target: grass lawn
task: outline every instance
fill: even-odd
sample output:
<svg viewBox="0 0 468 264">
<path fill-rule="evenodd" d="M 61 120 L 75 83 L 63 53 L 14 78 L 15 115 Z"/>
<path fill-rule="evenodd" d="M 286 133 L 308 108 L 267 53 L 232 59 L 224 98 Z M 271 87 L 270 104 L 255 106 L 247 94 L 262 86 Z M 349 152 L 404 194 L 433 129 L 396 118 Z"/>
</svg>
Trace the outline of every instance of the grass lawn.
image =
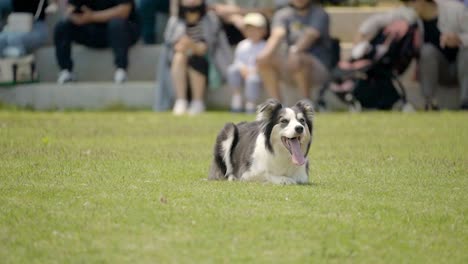
<svg viewBox="0 0 468 264">
<path fill-rule="evenodd" d="M 226 121 L 252 120 L 253 116 L 212 113 L 193 118 L 143 112 L 63 113 L 47 113 L 4 111 L 0 113 L 0 263 L 121 263 L 218 263 L 222 262 L 289 263 L 345 262 L 368 263 L 468 263 L 468 114 L 451 112 L 403 114 L 399 113 L 321 114 L 316 115 L 315 141 L 311 150 L 311 184 L 303 186 L 279 186 L 256 183 L 209 182 L 205 180 L 211 160 L 212 147 L 218 131 Z"/>
</svg>

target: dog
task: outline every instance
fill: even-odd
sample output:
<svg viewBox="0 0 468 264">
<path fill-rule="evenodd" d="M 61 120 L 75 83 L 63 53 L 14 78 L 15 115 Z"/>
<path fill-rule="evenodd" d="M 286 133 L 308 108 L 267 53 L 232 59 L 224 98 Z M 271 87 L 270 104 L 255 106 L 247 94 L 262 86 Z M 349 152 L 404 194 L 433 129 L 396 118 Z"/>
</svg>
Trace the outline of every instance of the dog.
<svg viewBox="0 0 468 264">
<path fill-rule="evenodd" d="M 312 142 L 314 110 L 313 106 L 306 100 L 299 101 L 292 107 L 283 107 L 279 101 L 270 99 L 257 108 L 257 117 L 255 122 L 244 122 L 237 124 L 227 123 L 217 136 L 214 151 L 214 158 L 212 162 L 208 178 L 212 180 L 230 180 L 270 182 L 276 184 L 306 184 L 309 180 L 309 171 L 308 154 Z"/>
</svg>

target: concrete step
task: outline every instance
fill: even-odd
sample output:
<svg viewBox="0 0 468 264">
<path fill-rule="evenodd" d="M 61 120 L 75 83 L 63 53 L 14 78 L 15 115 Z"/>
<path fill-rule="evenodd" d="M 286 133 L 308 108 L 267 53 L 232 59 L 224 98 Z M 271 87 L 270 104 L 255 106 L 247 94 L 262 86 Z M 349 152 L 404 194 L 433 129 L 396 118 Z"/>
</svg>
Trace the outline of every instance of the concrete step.
<svg viewBox="0 0 468 264">
<path fill-rule="evenodd" d="M 0 102 L 40 110 L 75 109 L 106 109 L 120 107 L 142 109 L 151 109 L 154 101 L 154 90 L 156 86 L 155 82 L 129 82 L 122 85 L 117 85 L 113 83 L 95 82 L 79 83 L 60 85 L 53 83 L 40 83 L 36 84 L 20 85 L 13 87 L 0 87 Z M 206 99 L 209 108 L 224 109 L 228 109 L 230 104 L 231 93 L 228 87 L 224 86 L 217 89 L 208 89 Z M 437 96 L 441 107 L 445 109 L 453 109 L 458 107 L 459 89 L 455 88 L 444 88 L 439 90 Z M 423 103 L 418 84 L 410 80 L 411 72 L 410 70 L 402 79 L 407 89 L 408 100 L 418 109 L 423 108 Z M 295 89 L 282 84 L 281 92 L 285 104 L 290 105 L 294 104 L 297 100 L 301 99 Z M 260 101 L 264 100 L 268 97 L 266 93 L 262 92 Z M 313 91 L 317 92 L 319 87 L 314 87 Z"/>
<path fill-rule="evenodd" d="M 18 85 L 14 87 L 4 87 L 0 88 L 0 101 L 17 106 L 41 110 L 72 109 L 101 109 L 110 108 L 116 106 L 122 106 L 130 108 L 151 108 L 153 103 L 154 82 L 131 82 L 121 85 L 117 85 L 113 83 L 93 82 L 75 83 L 63 85 L 59 85 L 55 83 L 43 83 L 22 85 Z"/>
<path fill-rule="evenodd" d="M 90 82 L 108 82 L 113 80 L 113 76 L 115 69 L 114 62 L 114 57 L 111 49 L 92 49 L 79 45 L 74 45 L 72 51 L 72 56 L 74 60 L 74 71 L 77 75 L 78 80 Z M 129 63 L 128 74 L 129 80 L 140 81 L 153 81 L 155 77 L 157 61 L 161 47 L 157 45 L 137 45 L 131 48 L 129 55 Z M 55 54 L 55 50 L 53 46 L 48 46 L 38 50 L 35 55 L 38 68 L 39 77 L 42 82 L 55 82 L 59 71 L 56 60 Z"/>
</svg>

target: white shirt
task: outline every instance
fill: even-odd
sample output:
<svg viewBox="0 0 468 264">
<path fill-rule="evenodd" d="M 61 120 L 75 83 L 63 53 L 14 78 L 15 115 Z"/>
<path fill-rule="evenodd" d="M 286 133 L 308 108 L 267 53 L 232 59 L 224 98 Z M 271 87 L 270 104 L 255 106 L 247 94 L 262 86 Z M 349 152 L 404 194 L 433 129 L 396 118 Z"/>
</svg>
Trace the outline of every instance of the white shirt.
<svg viewBox="0 0 468 264">
<path fill-rule="evenodd" d="M 256 43 L 254 43 L 250 40 L 249 39 L 245 39 L 238 43 L 238 44 L 235 51 L 234 64 L 239 65 L 244 65 L 248 67 L 250 68 L 248 69 L 255 69 L 256 67 L 256 59 L 257 57 L 261 52 L 264 48 L 267 42 L 263 40 Z"/>
</svg>

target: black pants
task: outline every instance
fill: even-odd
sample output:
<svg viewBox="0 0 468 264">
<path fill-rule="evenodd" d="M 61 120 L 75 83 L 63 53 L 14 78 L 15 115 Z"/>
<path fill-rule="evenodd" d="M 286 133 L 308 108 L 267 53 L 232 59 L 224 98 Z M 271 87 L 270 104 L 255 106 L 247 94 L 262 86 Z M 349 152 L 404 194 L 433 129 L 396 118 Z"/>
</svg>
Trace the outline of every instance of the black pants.
<svg viewBox="0 0 468 264">
<path fill-rule="evenodd" d="M 78 26 L 67 20 L 62 21 L 58 23 L 55 28 L 54 37 L 57 61 L 61 69 L 66 69 L 71 71 L 73 68 L 73 62 L 71 56 L 71 45 L 74 42 L 93 48 L 103 48 L 112 47 L 115 58 L 115 65 L 119 68 L 127 69 L 128 63 L 128 51 L 130 47 L 138 41 L 139 35 L 139 28 L 137 24 L 124 19 L 113 19 L 108 22 L 101 24 L 90 24 Z"/>
</svg>

